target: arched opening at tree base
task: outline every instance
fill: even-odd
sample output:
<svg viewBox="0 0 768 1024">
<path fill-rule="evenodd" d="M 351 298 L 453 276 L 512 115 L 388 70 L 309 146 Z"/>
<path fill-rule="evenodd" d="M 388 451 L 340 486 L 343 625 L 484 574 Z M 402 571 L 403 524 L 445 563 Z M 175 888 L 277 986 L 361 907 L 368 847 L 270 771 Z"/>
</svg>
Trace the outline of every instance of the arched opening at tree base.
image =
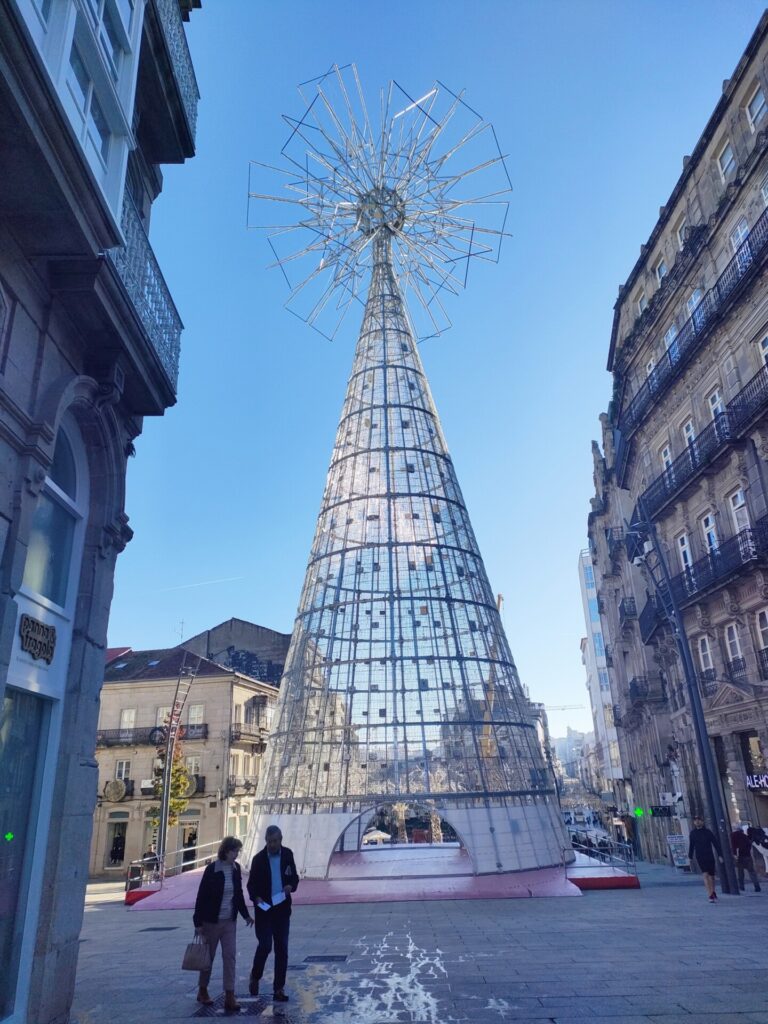
<svg viewBox="0 0 768 1024">
<path fill-rule="evenodd" d="M 439 809 L 420 803 L 410 803 L 402 800 L 366 809 L 339 837 L 329 864 L 328 878 L 414 877 L 473 873 L 471 859 L 459 834 Z"/>
</svg>

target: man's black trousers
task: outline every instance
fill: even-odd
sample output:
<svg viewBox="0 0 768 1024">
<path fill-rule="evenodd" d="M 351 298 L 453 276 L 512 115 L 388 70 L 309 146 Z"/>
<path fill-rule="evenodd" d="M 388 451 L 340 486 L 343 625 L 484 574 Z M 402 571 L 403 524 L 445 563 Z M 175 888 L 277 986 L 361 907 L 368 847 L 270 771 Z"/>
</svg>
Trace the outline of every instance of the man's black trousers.
<svg viewBox="0 0 768 1024">
<path fill-rule="evenodd" d="M 274 944 L 275 965 L 273 990 L 277 992 L 283 989 L 285 985 L 288 960 L 288 946 L 290 919 L 290 905 L 282 904 L 267 911 L 263 911 L 254 906 L 255 928 L 258 944 L 254 958 L 252 971 L 254 978 L 261 980 L 266 962 Z"/>
</svg>

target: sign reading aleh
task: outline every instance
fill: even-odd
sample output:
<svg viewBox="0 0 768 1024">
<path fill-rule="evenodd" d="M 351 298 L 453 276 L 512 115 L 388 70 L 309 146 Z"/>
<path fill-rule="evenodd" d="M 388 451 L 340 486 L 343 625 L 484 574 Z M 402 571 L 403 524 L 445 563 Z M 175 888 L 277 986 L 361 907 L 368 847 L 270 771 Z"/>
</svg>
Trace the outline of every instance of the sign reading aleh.
<svg viewBox="0 0 768 1024">
<path fill-rule="evenodd" d="M 751 790 L 768 790 L 768 774 L 762 773 L 764 774 L 747 774 L 746 777 L 747 788 Z"/>
<path fill-rule="evenodd" d="M 20 621 L 19 632 L 22 651 L 30 654 L 33 659 L 45 660 L 48 665 L 52 662 L 55 650 L 56 640 L 56 630 L 54 626 L 43 623 L 29 615 L 23 613 Z"/>
</svg>

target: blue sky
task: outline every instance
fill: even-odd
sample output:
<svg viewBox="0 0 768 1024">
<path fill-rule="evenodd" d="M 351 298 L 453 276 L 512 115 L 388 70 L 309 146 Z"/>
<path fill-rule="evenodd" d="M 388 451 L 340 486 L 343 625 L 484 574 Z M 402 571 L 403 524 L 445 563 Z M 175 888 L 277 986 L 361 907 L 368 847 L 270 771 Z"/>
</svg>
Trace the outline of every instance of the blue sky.
<svg viewBox="0 0 768 1024">
<path fill-rule="evenodd" d="M 164 168 L 165 188 L 153 211 L 151 240 L 185 323 L 178 404 L 161 419 L 147 420 L 129 467 L 127 509 L 136 536 L 118 561 L 109 643 L 142 647 L 166 646 L 235 615 L 288 633 L 292 625 L 355 343 L 354 325 L 329 344 L 283 309 L 284 285 L 261 234 L 245 230 L 248 160 L 275 162 L 286 133 L 279 115 L 300 110 L 295 85 L 338 63 L 355 61 L 368 91 L 394 78 L 418 93 L 437 79 L 467 91 L 467 100 L 494 123 L 515 185 L 508 224 L 513 234 L 499 266 L 477 269 L 467 292 L 450 301 L 453 329 L 420 349 L 492 585 L 505 596 L 504 622 L 521 676 L 534 698 L 550 705 L 583 704 L 585 710 L 549 713 L 554 733 L 591 724 L 578 643 L 584 631 L 577 572 L 592 487 L 591 443 L 610 395 L 610 377 L 605 370 L 613 303 L 702 129 L 762 13 L 762 3 L 658 2 L 391 2 L 376 19 L 368 3 L 206 0 L 187 28 L 201 94 L 196 158 L 185 166 Z"/>
</svg>

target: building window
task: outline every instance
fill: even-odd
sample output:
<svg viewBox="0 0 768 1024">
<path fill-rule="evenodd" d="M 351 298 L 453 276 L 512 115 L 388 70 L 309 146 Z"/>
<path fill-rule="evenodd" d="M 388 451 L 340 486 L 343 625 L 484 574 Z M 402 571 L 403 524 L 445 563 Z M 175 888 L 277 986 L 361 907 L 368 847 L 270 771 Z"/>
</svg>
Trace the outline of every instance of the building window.
<svg viewBox="0 0 768 1024">
<path fill-rule="evenodd" d="M 66 604 L 75 531 L 80 516 L 77 507 L 78 496 L 74 455 L 65 433 L 60 429 L 57 439 L 51 467 L 33 515 L 23 579 L 23 584 L 26 589 L 42 596 L 62 607 Z"/>
<path fill-rule="evenodd" d="M 715 388 L 707 397 L 707 400 L 712 418 L 713 420 L 724 412 L 724 406 L 719 388 Z"/>
<path fill-rule="evenodd" d="M 160 727 L 169 724 L 171 715 L 172 707 L 170 706 L 162 706 L 157 708 L 156 717 L 156 726 Z"/>
<path fill-rule="evenodd" d="M 682 426 L 681 430 L 682 432 L 684 442 L 687 447 L 694 447 L 695 443 L 695 431 L 692 419 L 688 419 Z"/>
<path fill-rule="evenodd" d="M 80 140 L 84 145 L 88 139 L 104 165 L 108 160 L 111 137 L 109 126 L 101 105 L 95 93 L 94 85 L 85 62 L 76 42 L 72 43 L 67 80 L 70 94 L 81 117 L 82 129 L 80 133 Z"/>
<path fill-rule="evenodd" d="M 652 374 L 655 368 L 655 362 L 653 358 L 648 360 L 646 367 L 646 377 L 649 378 Z"/>
<path fill-rule="evenodd" d="M 758 86 L 753 93 L 746 105 L 746 110 L 749 123 L 753 132 L 757 127 L 764 117 L 766 113 L 766 103 L 764 94 L 761 86 Z"/>
<path fill-rule="evenodd" d="M 586 584 L 588 588 L 593 589 L 595 586 L 595 582 L 593 568 L 588 565 L 584 565 L 584 575 Z"/>
<path fill-rule="evenodd" d="M 710 672 L 713 668 L 713 663 L 709 640 L 705 635 L 698 638 L 698 652 L 701 669 L 705 673 Z"/>
<path fill-rule="evenodd" d="M 712 513 L 707 513 L 701 520 L 702 533 L 704 538 L 705 548 L 708 554 L 716 554 L 718 547 L 718 540 L 714 516 Z"/>
<path fill-rule="evenodd" d="M 664 334 L 664 339 L 665 347 L 673 364 L 677 362 L 679 358 L 679 344 L 677 341 L 678 330 L 673 322 Z"/>
<path fill-rule="evenodd" d="M 762 609 L 757 614 L 757 625 L 761 649 L 765 649 L 768 648 L 768 609 Z"/>
<path fill-rule="evenodd" d="M 668 443 L 660 449 L 659 456 L 664 472 L 670 469 L 673 462 L 669 445 Z"/>
<path fill-rule="evenodd" d="M 660 285 L 666 276 L 668 271 L 664 258 L 660 258 L 655 267 L 655 274 Z"/>
<path fill-rule="evenodd" d="M 644 291 L 640 291 L 635 298 L 635 302 L 638 315 L 642 314 L 647 307 L 647 297 Z"/>
<path fill-rule="evenodd" d="M 239 772 L 240 766 L 240 755 L 237 753 L 230 753 L 230 775 L 237 776 L 241 773 Z"/>
<path fill-rule="evenodd" d="M 701 288 L 696 288 L 689 297 L 686 303 L 686 308 L 689 316 L 693 321 L 693 326 L 697 331 L 704 325 L 704 311 L 702 307 L 703 292 Z"/>
<path fill-rule="evenodd" d="M 188 721 L 189 725 L 201 725 L 204 721 L 205 704 L 191 704 L 189 710 Z"/>
<path fill-rule="evenodd" d="M 604 657 L 605 653 L 603 637 L 601 632 L 595 632 L 593 635 L 593 640 L 596 656 L 600 658 Z"/>
<path fill-rule="evenodd" d="M 132 738 L 132 733 L 135 728 L 136 718 L 136 708 L 130 708 L 128 709 L 122 709 L 120 713 L 120 723 L 119 727 L 122 741 L 130 741 Z"/>
<path fill-rule="evenodd" d="M 736 253 L 739 248 L 747 238 L 749 234 L 749 228 L 746 218 L 742 216 L 738 221 L 730 233 L 729 238 L 732 251 Z"/>
<path fill-rule="evenodd" d="M 187 774 L 190 776 L 201 775 L 201 755 L 193 755 L 185 757 L 185 763 Z"/>
<path fill-rule="evenodd" d="M 750 528 L 750 522 L 744 494 L 743 490 L 740 488 L 729 496 L 728 502 L 731 512 L 735 533 L 739 533 L 743 530 Z"/>
<path fill-rule="evenodd" d="M 130 770 L 131 764 L 130 760 L 117 760 L 115 766 L 115 779 L 124 781 L 130 779 Z"/>
<path fill-rule="evenodd" d="M 599 685 L 602 692 L 610 692 L 610 688 L 609 677 L 607 671 L 600 669 L 598 672 Z"/>
<path fill-rule="evenodd" d="M 731 143 L 727 141 L 718 153 L 717 160 L 721 177 L 724 183 L 730 177 L 735 170 L 736 166 L 736 162 Z"/>
<path fill-rule="evenodd" d="M 675 234 L 679 249 L 682 250 L 685 243 L 685 234 L 687 227 L 687 218 L 684 214 L 680 219 L 675 229 Z"/>
<path fill-rule="evenodd" d="M 598 602 L 596 598 L 589 598 L 588 603 L 590 621 L 595 622 L 600 622 Z"/>
<path fill-rule="evenodd" d="M 764 205 L 768 207 L 768 174 L 763 179 L 760 188 L 761 196 L 763 200 Z"/>
<path fill-rule="evenodd" d="M 726 643 L 729 661 L 734 661 L 742 656 L 737 627 L 735 623 L 730 623 L 726 626 L 725 633 Z"/>
<path fill-rule="evenodd" d="M 35 6 L 43 22 L 46 24 L 48 23 L 52 6 L 53 0 L 35 0 Z"/>
<path fill-rule="evenodd" d="M 764 365 L 768 365 L 768 335 L 760 340 L 759 346 L 761 355 Z"/>
<path fill-rule="evenodd" d="M 245 754 L 243 757 L 243 774 L 246 778 L 250 778 L 252 776 L 251 755 Z"/>
<path fill-rule="evenodd" d="M 689 570 L 692 564 L 689 540 L 687 534 L 683 533 L 676 538 L 676 545 L 678 550 L 681 566 L 684 571 Z"/>
</svg>

